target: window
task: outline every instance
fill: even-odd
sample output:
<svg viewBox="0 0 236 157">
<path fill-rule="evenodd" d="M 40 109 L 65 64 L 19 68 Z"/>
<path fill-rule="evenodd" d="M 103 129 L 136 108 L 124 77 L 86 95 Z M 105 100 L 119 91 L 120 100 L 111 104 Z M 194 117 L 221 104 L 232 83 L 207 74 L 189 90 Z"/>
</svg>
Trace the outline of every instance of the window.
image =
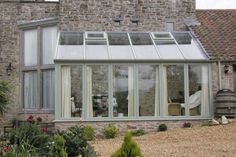
<svg viewBox="0 0 236 157">
<path fill-rule="evenodd" d="M 87 79 L 88 85 L 87 83 L 88 97 L 89 113 L 89 117 L 108 117 L 109 102 L 108 95 L 108 66 L 106 65 L 90 65 L 88 66 L 87 67 Z"/>
<path fill-rule="evenodd" d="M 208 85 L 208 67 L 205 65 L 191 64 L 188 66 L 188 70 L 189 88 L 189 96 L 186 104 L 188 105 L 189 111 L 190 116 L 194 116 L 207 115 L 209 114 L 209 95 L 208 90 L 209 92 Z"/>
<path fill-rule="evenodd" d="M 116 100 L 116 102 L 117 104 L 113 106 L 113 112 L 114 112 L 113 116 L 116 117 L 122 117 L 126 116 L 130 117 L 135 116 L 135 107 L 134 100 L 133 81 L 133 66 L 123 65 L 113 65 L 113 96 Z"/>
<path fill-rule="evenodd" d="M 139 65 L 138 74 L 138 84 L 139 90 L 138 88 L 139 96 L 139 116 L 154 116 L 155 114 L 155 108 L 158 111 L 156 115 L 159 115 L 159 97 L 158 84 L 159 86 L 158 77 L 158 66 L 152 65 Z M 155 106 L 156 106 L 158 107 L 156 108 Z"/>
<path fill-rule="evenodd" d="M 39 27 L 36 29 L 24 30 L 23 34 L 24 38 L 23 45 L 23 62 L 22 66 L 23 78 L 23 109 L 39 109 L 41 108 L 46 109 L 54 109 L 54 101 L 55 97 L 54 86 L 55 80 L 54 75 L 54 66 L 53 60 L 55 52 L 56 43 L 57 37 L 57 26 L 51 26 L 49 27 Z"/>
<path fill-rule="evenodd" d="M 166 22 L 166 31 L 171 32 L 175 31 L 174 30 L 174 22 Z"/>
<path fill-rule="evenodd" d="M 163 80 L 164 86 L 163 90 L 164 96 L 164 115 L 167 116 L 179 116 L 184 115 L 185 111 L 184 113 L 181 109 L 181 104 L 184 104 L 185 102 L 185 94 L 184 69 L 184 65 L 165 65 L 163 69 L 163 76 L 164 82 Z"/>
</svg>

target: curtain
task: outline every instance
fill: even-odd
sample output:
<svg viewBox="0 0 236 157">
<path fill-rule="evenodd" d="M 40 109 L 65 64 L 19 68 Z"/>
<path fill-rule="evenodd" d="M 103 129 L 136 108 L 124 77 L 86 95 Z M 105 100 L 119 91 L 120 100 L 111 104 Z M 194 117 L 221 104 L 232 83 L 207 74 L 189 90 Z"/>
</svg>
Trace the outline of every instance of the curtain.
<svg viewBox="0 0 236 157">
<path fill-rule="evenodd" d="M 33 30 L 28 30 L 24 32 L 24 65 L 27 66 L 32 66 L 37 65 L 37 50 L 38 46 L 37 41 L 37 29 Z"/>
<path fill-rule="evenodd" d="M 24 108 L 36 108 L 37 106 L 37 98 L 38 94 L 37 77 L 38 76 L 36 71 L 31 71 L 33 72 L 25 72 L 24 75 Z"/>
<path fill-rule="evenodd" d="M 42 33 L 43 41 L 42 39 L 43 44 L 43 48 L 42 46 L 43 52 L 43 64 L 51 64 L 55 63 L 53 62 L 55 51 L 57 39 L 57 27 L 47 27 L 42 29 Z"/>
<path fill-rule="evenodd" d="M 168 100 L 167 102 L 168 98 L 168 89 L 167 74 L 167 70 L 166 66 L 163 66 L 163 101 L 164 109 L 163 107 L 164 113 L 164 115 L 168 115 Z"/>
<path fill-rule="evenodd" d="M 89 66 L 87 68 L 87 78 L 88 76 L 87 81 L 87 83 L 88 87 L 87 85 L 88 94 L 88 98 L 89 112 L 89 117 L 93 117 L 93 102 L 92 97 L 93 99 L 92 90 L 92 68 L 93 67 Z"/>
<path fill-rule="evenodd" d="M 61 112 L 62 118 L 70 118 L 71 116 L 71 71 L 70 66 L 64 66 L 61 68 L 62 78 L 62 86 L 61 84 L 62 92 L 62 101 Z"/>
<path fill-rule="evenodd" d="M 134 98 L 133 83 L 133 67 L 129 66 L 128 69 L 128 116 L 131 117 L 129 116 L 134 116 L 135 111 L 134 102 Z"/>
<path fill-rule="evenodd" d="M 208 82 L 208 67 L 207 65 L 203 65 L 202 68 L 202 90 L 201 103 L 202 101 L 201 105 L 202 103 L 201 108 L 201 115 L 205 116 L 209 115 L 209 97 Z"/>
</svg>

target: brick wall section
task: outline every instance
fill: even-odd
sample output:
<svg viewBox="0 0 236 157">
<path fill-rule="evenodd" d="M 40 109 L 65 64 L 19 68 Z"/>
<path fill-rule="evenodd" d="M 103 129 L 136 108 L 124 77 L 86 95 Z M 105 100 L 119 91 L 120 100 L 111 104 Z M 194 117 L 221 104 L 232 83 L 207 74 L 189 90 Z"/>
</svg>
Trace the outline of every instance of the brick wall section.
<svg viewBox="0 0 236 157">
<path fill-rule="evenodd" d="M 186 30 L 183 19 L 190 18 L 195 18 L 195 0 L 123 0 L 85 0 L 60 0 L 60 24 L 61 30 L 90 31 L 155 31 L 165 31 L 165 27 L 166 21 L 171 20 L 176 23 L 175 28 L 177 30 Z M 131 17 L 136 15 L 140 16 L 140 21 L 138 25 L 130 21 Z M 120 24 L 113 21 L 113 18 L 119 15 L 123 16 L 123 20 Z"/>
<path fill-rule="evenodd" d="M 22 3 L 10 1 L 9 2 L 5 1 L 0 1 L 0 80 L 6 80 L 10 81 L 13 87 L 11 97 L 11 103 L 6 113 L 2 116 L 0 116 L 0 128 L 14 118 L 19 109 L 21 103 L 20 102 L 21 94 L 20 96 L 21 84 L 22 80 L 20 78 L 20 31 L 17 26 L 17 21 L 26 20 L 35 20 L 50 17 L 54 17 L 58 15 L 59 7 L 58 3 Z M 14 68 L 11 76 L 7 76 L 5 66 L 11 62 Z"/>
<path fill-rule="evenodd" d="M 97 138 L 98 137 L 104 137 L 103 131 L 104 133 L 104 127 L 108 126 L 109 124 L 113 124 L 119 128 L 119 131 L 122 135 L 127 129 L 131 130 L 142 129 L 146 131 L 147 132 L 156 132 L 158 128 L 159 125 L 163 123 L 167 125 L 168 129 L 172 129 L 181 128 L 185 122 L 188 122 L 192 124 L 192 125 L 196 125 L 201 124 L 201 122 L 204 120 L 191 120 L 187 121 L 183 120 L 175 121 L 163 121 L 159 120 L 161 121 L 123 121 L 105 122 L 59 122 L 55 123 L 56 130 L 57 129 L 65 130 L 68 128 L 74 126 L 80 126 L 91 125 L 95 130 Z"/>
</svg>

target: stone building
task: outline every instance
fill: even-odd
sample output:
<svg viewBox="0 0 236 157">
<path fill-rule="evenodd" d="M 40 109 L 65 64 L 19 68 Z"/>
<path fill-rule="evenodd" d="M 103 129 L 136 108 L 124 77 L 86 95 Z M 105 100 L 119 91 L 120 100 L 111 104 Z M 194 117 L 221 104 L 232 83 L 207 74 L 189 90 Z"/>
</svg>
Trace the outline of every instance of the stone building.
<svg viewBox="0 0 236 157">
<path fill-rule="evenodd" d="M 147 130 L 155 130 L 157 125 L 164 121 L 171 127 L 181 126 L 186 120 L 195 123 L 213 117 L 214 108 L 213 103 L 215 94 L 219 89 L 226 88 L 234 89 L 235 79 L 234 74 L 235 48 L 231 46 L 224 49 L 226 55 L 224 59 L 220 49 L 215 51 L 211 36 L 206 35 L 205 31 L 209 30 L 214 24 L 209 22 L 204 16 L 209 15 L 209 19 L 214 18 L 212 14 L 219 14 L 222 19 L 226 16 L 233 20 L 236 11 L 214 12 L 195 11 L 195 0 L 97 0 L 60 0 L 60 2 L 39 0 L 1 0 L 0 5 L 0 79 L 10 81 L 14 86 L 12 93 L 12 101 L 7 112 L 0 119 L 1 126 L 7 124 L 13 119 L 26 119 L 29 115 L 40 116 L 46 121 L 54 121 L 57 127 L 62 129 L 72 125 L 90 123 L 100 131 L 107 123 L 114 123 L 123 128 L 143 128 Z M 222 36 L 211 33 L 212 37 L 220 40 Z M 197 99 L 195 95 L 200 89 L 202 97 Z M 230 45 L 236 40 L 232 39 L 222 46 Z M 229 67 L 229 72 L 224 73 L 226 62 Z M 194 104 L 193 98 L 198 100 L 201 104 Z M 10 67 L 11 71 L 6 72 L 6 67 Z M 226 28 L 225 33 L 232 37 Z M 236 32 L 232 30 L 231 35 Z"/>
</svg>

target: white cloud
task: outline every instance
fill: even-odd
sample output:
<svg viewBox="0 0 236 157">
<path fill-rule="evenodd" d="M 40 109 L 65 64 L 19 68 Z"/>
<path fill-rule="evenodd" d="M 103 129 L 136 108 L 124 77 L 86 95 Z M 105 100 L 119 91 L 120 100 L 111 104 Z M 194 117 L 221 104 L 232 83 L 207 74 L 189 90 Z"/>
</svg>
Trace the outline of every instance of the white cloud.
<svg viewBox="0 0 236 157">
<path fill-rule="evenodd" d="M 196 0 L 196 8 L 199 9 L 236 9 L 236 0 Z"/>
</svg>

